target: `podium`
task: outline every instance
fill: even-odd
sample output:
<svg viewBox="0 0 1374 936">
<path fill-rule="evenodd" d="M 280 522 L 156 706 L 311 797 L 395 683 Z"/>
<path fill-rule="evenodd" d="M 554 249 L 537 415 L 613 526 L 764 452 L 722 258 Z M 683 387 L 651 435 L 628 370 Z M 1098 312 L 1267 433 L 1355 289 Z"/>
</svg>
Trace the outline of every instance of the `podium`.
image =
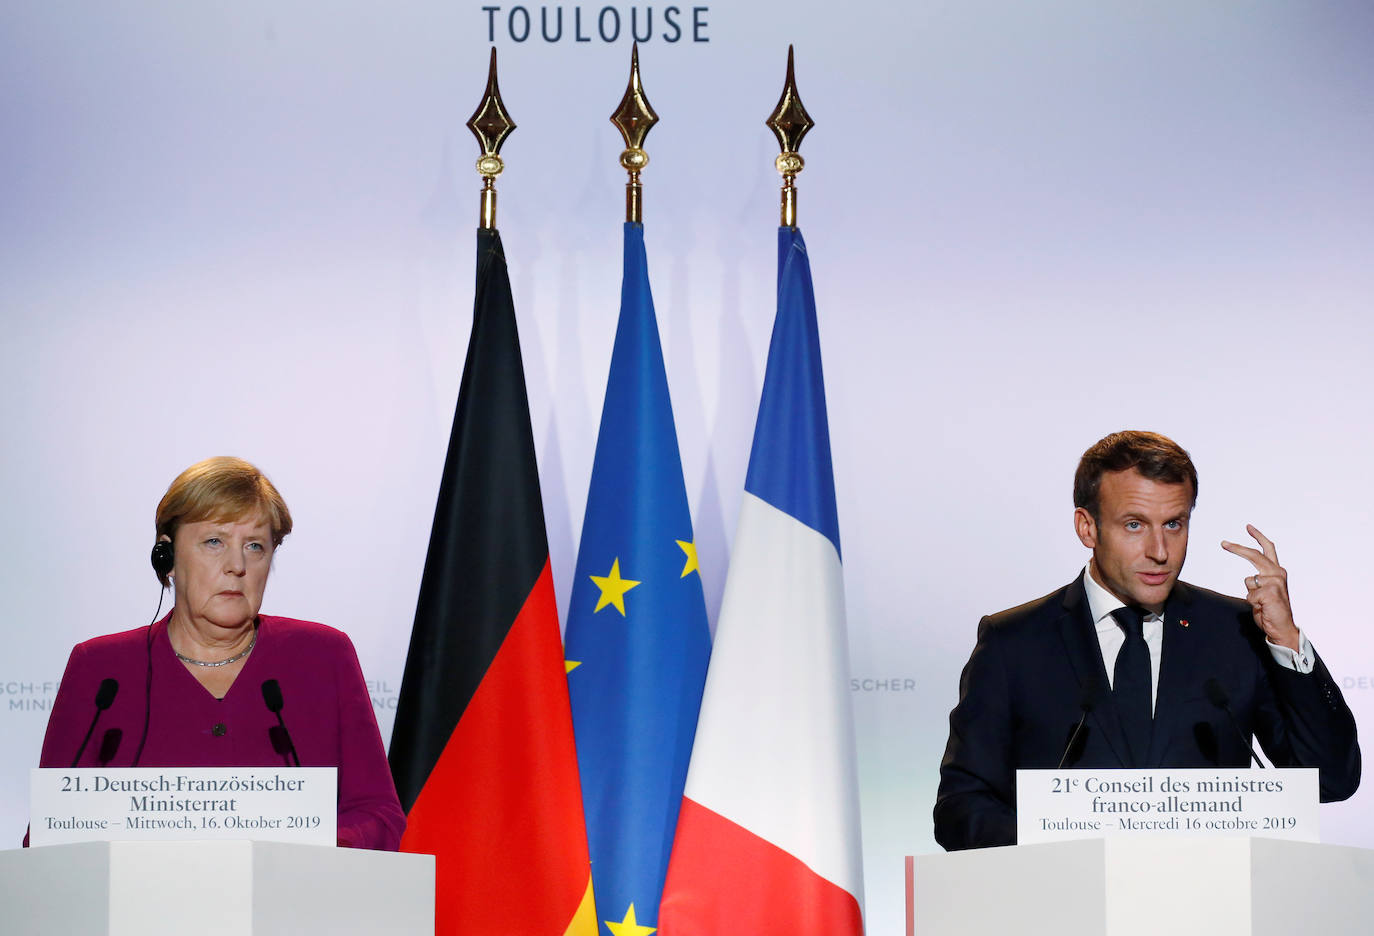
<svg viewBox="0 0 1374 936">
<path fill-rule="evenodd" d="M 434 933 L 434 857 L 263 841 L 147 842 L 119 841 L 46 846 L 0 852 L 0 930 L 9 936 L 184 936 L 282 936 L 313 933 L 407 936 Z"/>
<path fill-rule="evenodd" d="M 1374 850 L 1259 838 L 1206 838 L 1164 837 L 1097 839 L 971 850 L 907 858 L 908 932 L 920 936 L 977 936 L 1012 933 L 1022 936 L 1157 936 L 1291 936 L 1296 933 L 1369 934 L 1374 916 Z"/>
</svg>

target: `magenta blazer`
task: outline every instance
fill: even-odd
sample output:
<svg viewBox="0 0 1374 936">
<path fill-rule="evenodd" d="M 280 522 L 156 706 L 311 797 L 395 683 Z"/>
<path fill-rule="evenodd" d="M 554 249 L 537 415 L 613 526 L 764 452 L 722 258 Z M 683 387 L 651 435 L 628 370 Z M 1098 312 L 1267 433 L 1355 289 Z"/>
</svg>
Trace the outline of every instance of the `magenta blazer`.
<svg viewBox="0 0 1374 936">
<path fill-rule="evenodd" d="M 70 767 L 96 709 L 95 700 L 103 679 L 114 678 L 119 686 L 111 707 L 103 712 L 77 766 L 132 767 L 147 718 L 147 737 L 137 767 L 294 766 L 293 762 L 274 747 L 270 731 L 278 722 L 264 700 L 261 684 L 274 678 L 279 683 L 283 705 L 281 713 L 302 765 L 338 767 L 338 842 L 345 846 L 396 851 L 405 825 L 376 720 L 353 645 L 344 633 L 318 623 L 261 615 L 256 645 L 226 696 L 219 700 L 209 693 L 175 656 L 166 633 L 169 615 L 156 624 L 83 642 L 73 648 L 51 711 L 41 755 L 42 767 Z"/>
</svg>

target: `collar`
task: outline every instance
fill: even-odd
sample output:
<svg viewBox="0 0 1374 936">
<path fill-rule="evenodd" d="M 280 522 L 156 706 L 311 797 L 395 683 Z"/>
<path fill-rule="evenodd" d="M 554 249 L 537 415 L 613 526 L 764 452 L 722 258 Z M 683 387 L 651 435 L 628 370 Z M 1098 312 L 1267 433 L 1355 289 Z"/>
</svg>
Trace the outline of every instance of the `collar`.
<svg viewBox="0 0 1374 936">
<path fill-rule="evenodd" d="M 1119 626 L 1111 615 L 1115 610 L 1125 607 L 1125 603 L 1095 580 L 1091 572 L 1091 559 L 1084 568 L 1082 577 L 1090 616 L 1098 633 L 1117 631 Z M 1146 611 L 1144 621 L 1157 620 L 1162 616 Z"/>
</svg>

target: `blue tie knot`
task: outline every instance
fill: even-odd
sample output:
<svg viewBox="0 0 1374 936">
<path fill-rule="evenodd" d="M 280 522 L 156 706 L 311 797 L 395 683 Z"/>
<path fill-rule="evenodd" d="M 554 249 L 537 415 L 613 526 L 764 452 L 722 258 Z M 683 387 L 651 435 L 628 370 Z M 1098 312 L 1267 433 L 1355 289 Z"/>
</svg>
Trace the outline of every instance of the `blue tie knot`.
<svg viewBox="0 0 1374 936">
<path fill-rule="evenodd" d="M 1125 633 L 1128 639 L 1132 638 L 1143 637 L 1143 623 L 1144 613 L 1140 609 L 1129 606 L 1124 606 L 1111 612 L 1112 616 Z"/>
</svg>

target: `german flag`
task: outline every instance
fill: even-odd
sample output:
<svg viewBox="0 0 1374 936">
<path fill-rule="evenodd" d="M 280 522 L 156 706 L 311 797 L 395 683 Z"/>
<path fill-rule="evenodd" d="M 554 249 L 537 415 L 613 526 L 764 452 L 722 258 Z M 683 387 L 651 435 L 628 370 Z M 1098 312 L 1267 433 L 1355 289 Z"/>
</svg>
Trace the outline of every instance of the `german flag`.
<svg viewBox="0 0 1374 936">
<path fill-rule="evenodd" d="M 436 855 L 436 934 L 596 934 L 588 854 L 562 645 L 557 619 L 527 396 L 506 262 L 498 232 L 479 229 L 474 320 L 432 528 L 388 759 L 408 822 L 401 850 Z"/>
</svg>

